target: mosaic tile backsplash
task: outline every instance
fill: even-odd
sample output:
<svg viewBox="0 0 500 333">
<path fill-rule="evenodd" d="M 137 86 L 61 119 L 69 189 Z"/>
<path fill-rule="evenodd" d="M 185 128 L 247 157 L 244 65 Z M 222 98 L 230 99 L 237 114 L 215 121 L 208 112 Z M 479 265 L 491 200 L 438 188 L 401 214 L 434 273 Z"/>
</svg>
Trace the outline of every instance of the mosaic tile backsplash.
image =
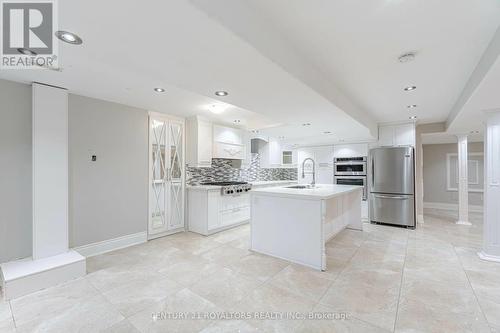
<svg viewBox="0 0 500 333">
<path fill-rule="evenodd" d="M 261 181 L 284 180 L 297 180 L 297 168 L 260 168 L 260 159 L 259 154 L 252 154 L 252 160 L 250 166 L 242 169 L 233 167 L 232 161 L 224 159 L 212 159 L 212 166 L 209 168 L 199 168 L 187 167 L 186 174 L 186 183 L 189 185 L 198 185 L 203 182 L 218 181 Z"/>
</svg>

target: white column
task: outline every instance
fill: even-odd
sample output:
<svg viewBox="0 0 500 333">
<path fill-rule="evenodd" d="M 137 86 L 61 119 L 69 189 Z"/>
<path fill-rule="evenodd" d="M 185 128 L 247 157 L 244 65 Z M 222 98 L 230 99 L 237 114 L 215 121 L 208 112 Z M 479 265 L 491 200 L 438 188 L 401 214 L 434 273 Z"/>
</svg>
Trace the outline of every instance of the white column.
<svg viewBox="0 0 500 333">
<path fill-rule="evenodd" d="M 483 250 L 478 254 L 481 259 L 500 262 L 500 110 L 493 112 L 488 112 L 487 116 L 485 138 L 485 153 L 484 157 L 485 175 L 484 202 L 483 243 Z"/>
<path fill-rule="evenodd" d="M 458 178 L 458 190 L 459 212 L 459 216 L 457 224 L 468 225 L 472 225 L 469 221 L 468 206 L 468 167 L 467 169 L 468 161 L 468 144 L 467 135 L 458 135 Z"/>
<path fill-rule="evenodd" d="M 33 259 L 39 259 L 63 253 L 68 251 L 68 105 L 68 90 L 34 83 L 33 88 L 33 94 L 32 98 L 33 106 L 32 120 L 33 132 L 32 138 L 33 146 Z"/>
</svg>

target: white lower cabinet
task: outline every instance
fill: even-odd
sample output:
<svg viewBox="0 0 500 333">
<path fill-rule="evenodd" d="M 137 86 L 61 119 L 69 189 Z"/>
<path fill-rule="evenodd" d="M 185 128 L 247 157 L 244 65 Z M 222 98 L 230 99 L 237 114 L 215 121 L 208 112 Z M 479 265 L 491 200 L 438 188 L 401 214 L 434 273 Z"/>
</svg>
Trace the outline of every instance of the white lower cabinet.
<svg viewBox="0 0 500 333">
<path fill-rule="evenodd" d="M 250 221 L 250 199 L 248 193 L 234 196 L 222 196 L 219 189 L 188 188 L 188 225 L 189 231 L 207 235 Z"/>
</svg>

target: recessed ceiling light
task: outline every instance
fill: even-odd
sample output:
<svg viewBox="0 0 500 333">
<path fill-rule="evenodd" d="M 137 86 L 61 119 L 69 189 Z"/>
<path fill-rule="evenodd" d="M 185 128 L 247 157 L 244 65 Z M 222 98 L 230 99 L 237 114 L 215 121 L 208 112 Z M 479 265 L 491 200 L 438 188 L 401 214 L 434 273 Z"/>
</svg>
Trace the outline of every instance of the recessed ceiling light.
<svg viewBox="0 0 500 333">
<path fill-rule="evenodd" d="M 308 123 L 303 123 L 302 126 L 309 126 L 312 124 Z"/>
<path fill-rule="evenodd" d="M 414 116 L 410 116 L 409 118 L 410 120 L 414 120 L 418 118 L 417 117 L 415 114 Z"/>
<path fill-rule="evenodd" d="M 215 95 L 220 96 L 227 96 L 228 94 L 228 92 L 226 91 L 217 91 L 216 90 Z"/>
<path fill-rule="evenodd" d="M 165 89 L 160 87 L 158 87 L 154 88 L 155 93 L 156 92 L 160 92 L 159 93 L 165 92 Z"/>
<path fill-rule="evenodd" d="M 221 104 L 213 104 L 209 106 L 209 110 L 213 113 L 216 114 L 220 114 L 224 112 L 226 108 L 226 106 Z"/>
<path fill-rule="evenodd" d="M 241 121 L 237 119 L 233 121 L 235 122 L 233 123 L 240 123 Z"/>
<path fill-rule="evenodd" d="M 398 59 L 400 63 L 405 63 L 414 60 L 415 56 L 415 53 L 411 52 L 406 52 L 408 53 L 402 54 L 402 55 L 398 57 Z"/>
<path fill-rule="evenodd" d="M 416 89 L 416 86 L 408 86 L 403 89 L 406 91 L 411 91 Z"/>
<path fill-rule="evenodd" d="M 60 30 L 55 32 L 55 36 L 59 39 L 67 43 L 75 45 L 79 45 L 83 42 L 81 38 L 77 35 L 73 33 L 66 31 L 65 31 Z"/>
<path fill-rule="evenodd" d="M 22 54 L 24 55 L 31 56 L 36 56 L 37 54 L 37 53 L 29 49 L 25 48 L 18 48 L 17 51 Z"/>
<path fill-rule="evenodd" d="M 408 105 L 407 108 L 415 108 L 418 106 L 415 104 L 411 104 L 413 105 Z"/>
</svg>

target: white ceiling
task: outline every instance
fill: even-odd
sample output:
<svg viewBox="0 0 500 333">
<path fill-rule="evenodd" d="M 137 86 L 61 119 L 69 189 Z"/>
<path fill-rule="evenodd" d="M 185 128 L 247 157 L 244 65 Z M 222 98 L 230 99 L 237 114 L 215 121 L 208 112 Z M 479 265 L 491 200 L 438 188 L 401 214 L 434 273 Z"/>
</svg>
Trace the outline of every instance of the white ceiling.
<svg viewBox="0 0 500 333">
<path fill-rule="evenodd" d="M 60 45 L 60 58 L 63 71 L 34 70 L 0 71 L 0 78 L 27 82 L 38 81 L 66 87 L 74 93 L 122 103 L 151 110 L 184 116 L 200 114 L 228 124 L 239 118 L 242 126 L 253 128 L 268 128 L 262 131 L 275 136 L 285 136 L 288 142 L 307 144 L 374 139 L 376 122 L 405 120 L 415 113 L 425 122 L 444 120 L 500 23 L 500 2 L 496 0 L 451 0 L 429 1 L 407 0 L 337 1 L 313 0 L 233 1 L 229 0 L 109 1 L 59 1 L 60 28 L 78 33 L 85 40 L 82 46 Z M 207 111 L 207 106 L 218 100 L 229 105 L 227 111 L 217 117 Z M 408 50 L 418 51 L 415 62 L 399 64 L 397 56 Z M 409 84 L 418 85 L 417 91 L 404 93 L 401 88 Z M 215 90 L 227 90 L 231 95 L 221 98 L 214 96 Z M 418 110 L 410 113 L 405 106 L 414 103 L 419 105 Z M 166 93 L 156 94 L 152 89 L 158 86 L 166 88 Z"/>
<path fill-rule="evenodd" d="M 496 61 L 492 66 L 482 81 L 468 100 L 450 125 L 448 131 L 456 133 L 466 133 L 471 130 L 482 130 L 484 126 L 483 124 L 486 117 L 485 112 L 495 110 L 500 112 L 500 57 Z"/>
<path fill-rule="evenodd" d="M 253 0 L 245 2 L 257 9 L 258 15 L 267 17 L 267 29 L 276 29 L 295 51 L 303 56 L 311 66 L 318 68 L 326 78 L 338 87 L 354 102 L 380 122 L 405 120 L 412 115 L 418 115 L 421 122 L 444 121 L 493 36 L 500 23 L 500 0 L 471 1 L 467 0 L 445 0 L 435 1 L 401 0 L 344 1 L 319 0 L 312 1 L 294 0 Z M 234 0 L 213 0 L 196 0 L 206 3 L 220 11 L 222 6 L 231 8 L 233 14 Z M 403 64 L 397 61 L 398 56 L 409 51 L 417 52 L 415 61 Z M 404 92 L 403 88 L 409 85 L 417 85 L 416 91 Z M 406 105 L 417 104 L 417 109 L 407 110 Z M 242 21 L 234 19 L 235 25 Z"/>
<path fill-rule="evenodd" d="M 185 0 L 154 1 L 89 1 L 65 1 L 59 3 L 60 19 L 60 28 L 78 33 L 84 40 L 83 46 L 61 45 L 59 57 L 63 72 L 34 70 L 2 71 L 0 77 L 24 82 L 39 81 L 65 87 L 75 93 L 119 102 L 162 112 L 183 115 L 199 114 L 210 115 L 205 106 L 215 101 L 214 91 L 222 89 L 229 91 L 230 95 L 220 100 L 244 110 L 251 110 L 258 121 L 248 121 L 250 127 L 267 127 L 282 123 L 293 129 L 289 134 L 290 139 L 304 136 L 319 135 L 324 131 L 332 131 L 338 138 L 370 138 L 369 129 L 354 120 L 335 105 L 298 80 L 225 28 Z M 157 94 L 151 89 L 158 86 L 168 89 L 164 94 Z M 303 128 L 299 125 L 309 121 L 311 126 Z M 234 121 L 233 116 L 227 115 L 228 121 Z"/>
</svg>

